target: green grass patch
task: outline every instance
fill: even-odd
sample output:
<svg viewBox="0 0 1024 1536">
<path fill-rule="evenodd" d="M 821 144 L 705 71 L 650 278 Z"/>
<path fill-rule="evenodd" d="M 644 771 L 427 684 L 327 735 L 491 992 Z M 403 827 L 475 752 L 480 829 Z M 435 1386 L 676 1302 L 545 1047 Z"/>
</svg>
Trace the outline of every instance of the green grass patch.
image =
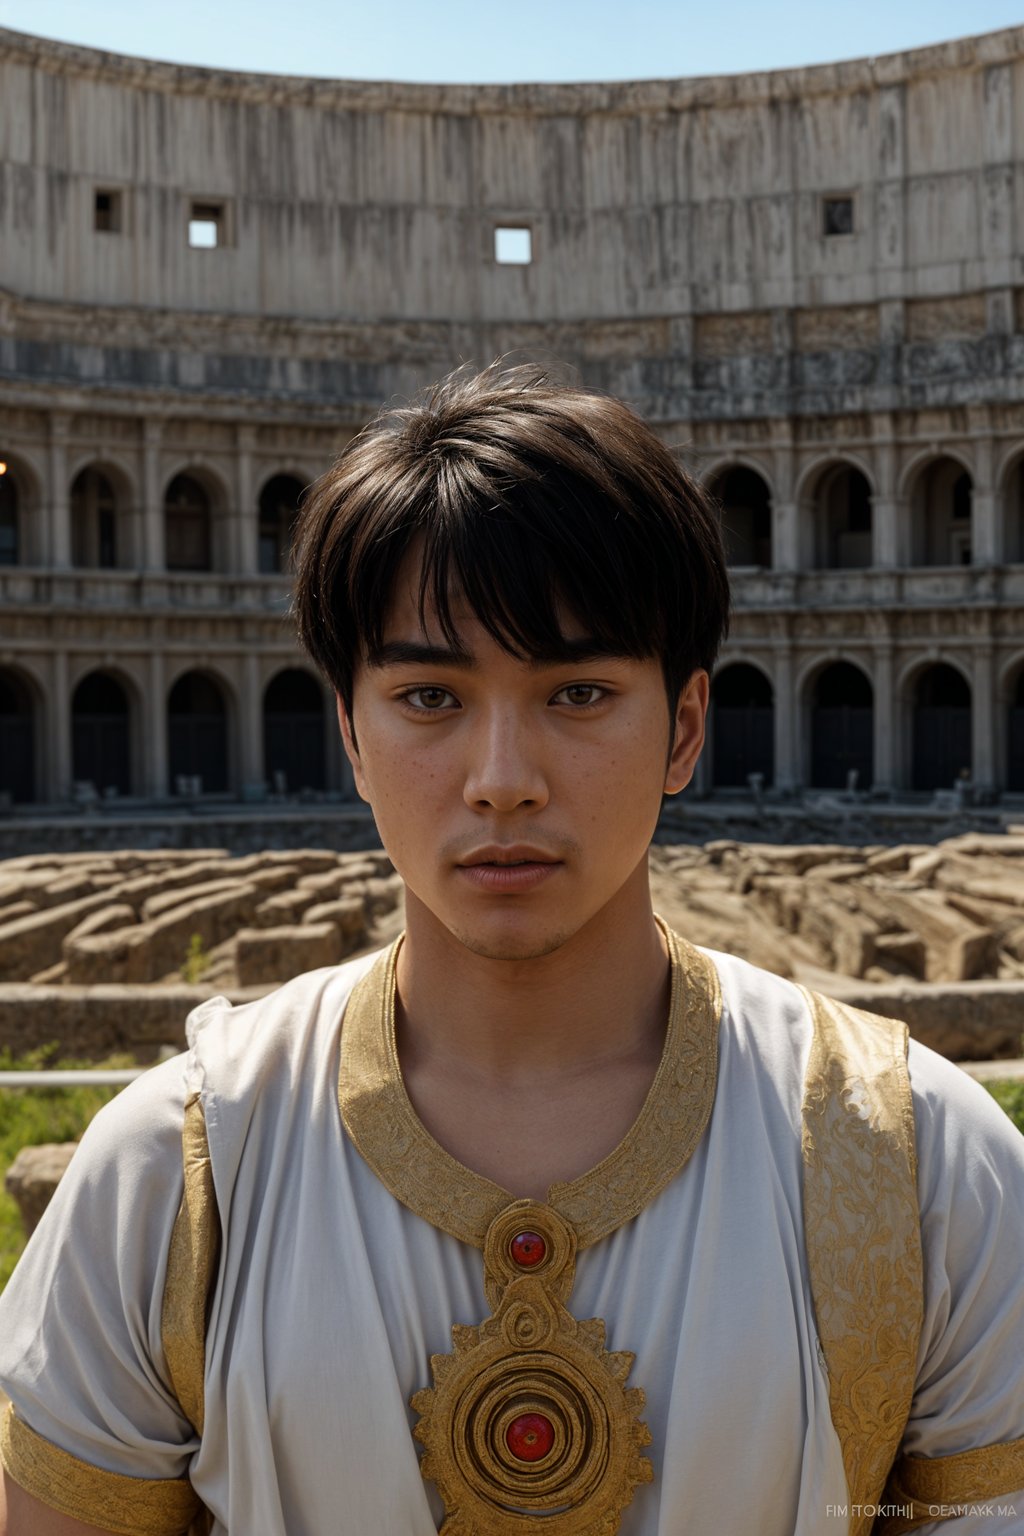
<svg viewBox="0 0 1024 1536">
<path fill-rule="evenodd" d="M 95 1113 L 121 1090 L 115 1087 L 87 1086 L 66 1088 L 0 1088 L 0 1291 L 7 1282 L 26 1243 L 18 1206 L 3 1187 L 4 1175 L 22 1147 L 79 1140 Z M 100 1062 L 61 1058 L 55 1045 L 15 1056 L 7 1049 L 0 1049 L 0 1071 L 98 1067 L 121 1068 L 137 1065 L 131 1055 L 112 1056 Z"/>
<path fill-rule="evenodd" d="M 1024 1134 L 1024 1080 L 1018 1079 L 986 1081 L 983 1085 L 989 1092 L 1019 1130 Z"/>
</svg>

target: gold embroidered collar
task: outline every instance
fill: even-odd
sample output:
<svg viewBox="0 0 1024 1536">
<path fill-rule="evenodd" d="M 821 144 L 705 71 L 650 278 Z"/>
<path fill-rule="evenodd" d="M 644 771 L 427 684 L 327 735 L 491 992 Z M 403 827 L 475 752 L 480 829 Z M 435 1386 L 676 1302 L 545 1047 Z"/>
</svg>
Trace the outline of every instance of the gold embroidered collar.
<svg viewBox="0 0 1024 1536">
<path fill-rule="evenodd" d="M 484 1250 L 484 1290 L 493 1313 L 479 1325 L 455 1324 L 452 1354 L 431 1356 L 433 1386 L 416 1391 L 409 1404 L 419 1416 L 413 1432 L 424 1448 L 420 1473 L 436 1484 L 447 1513 L 440 1536 L 542 1536 L 591 1536 L 613 1536 L 639 1485 L 653 1479 L 653 1466 L 641 1452 L 650 1442 L 642 1388 L 626 1386 L 635 1355 L 606 1349 L 606 1325 L 600 1318 L 578 1319 L 568 1309 L 578 1249 L 593 1244 L 638 1214 L 677 1175 L 692 1153 L 709 1119 L 715 1094 L 720 993 L 715 965 L 658 922 L 669 949 L 671 972 L 669 1021 L 662 1058 L 637 1120 L 612 1153 L 579 1179 L 550 1186 L 546 1203 L 520 1199 L 459 1163 L 431 1137 L 413 1109 L 402 1080 L 395 1035 L 396 964 L 400 938 L 356 985 L 348 1003 L 342 1033 L 339 1099 L 344 1126 L 358 1150 L 389 1191 L 412 1211 L 454 1237 Z"/>
<path fill-rule="evenodd" d="M 661 1062 L 636 1121 L 615 1150 L 578 1179 L 550 1186 L 546 1205 L 572 1226 L 579 1249 L 588 1247 L 636 1216 L 678 1175 L 697 1145 L 709 1119 L 715 1095 L 721 993 L 714 964 L 656 918 L 668 945 L 671 968 L 671 992 L 668 1026 Z M 491 1223 L 516 1197 L 463 1165 L 434 1140 L 418 1118 L 404 1087 L 396 1046 L 395 1023 L 396 965 L 401 935 L 354 988 L 344 1013 L 338 1095 L 342 1120 L 352 1142 L 383 1184 L 407 1208 L 455 1238 L 482 1249 Z"/>
</svg>

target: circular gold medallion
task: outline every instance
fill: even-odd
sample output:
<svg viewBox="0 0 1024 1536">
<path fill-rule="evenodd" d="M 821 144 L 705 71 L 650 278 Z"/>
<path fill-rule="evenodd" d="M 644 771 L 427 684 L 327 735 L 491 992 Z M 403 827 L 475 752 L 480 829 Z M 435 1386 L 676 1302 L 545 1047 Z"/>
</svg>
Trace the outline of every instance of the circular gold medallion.
<svg viewBox="0 0 1024 1536">
<path fill-rule="evenodd" d="M 431 1357 L 435 1385 L 415 1394 L 411 1405 L 422 1415 L 413 1433 L 425 1446 L 421 1473 L 436 1483 L 447 1510 L 441 1536 L 529 1536 L 543 1525 L 545 1536 L 612 1536 L 639 1483 L 652 1479 L 652 1466 L 640 1449 L 651 1442 L 649 1430 L 637 1417 L 645 1402 L 642 1390 L 624 1386 L 635 1356 L 605 1350 L 605 1324 L 599 1319 L 577 1320 L 563 1306 L 573 1285 L 576 1244 L 573 1229 L 546 1206 L 523 1200 L 506 1207 L 491 1224 L 485 1245 L 486 1289 L 495 1313 L 478 1327 L 455 1326 L 452 1331 L 454 1352 Z"/>
</svg>

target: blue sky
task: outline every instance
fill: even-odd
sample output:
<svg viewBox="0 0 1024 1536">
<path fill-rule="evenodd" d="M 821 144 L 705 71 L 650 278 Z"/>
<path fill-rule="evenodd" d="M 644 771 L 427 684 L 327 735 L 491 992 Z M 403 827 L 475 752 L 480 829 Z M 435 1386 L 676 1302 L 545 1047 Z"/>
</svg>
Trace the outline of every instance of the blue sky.
<svg viewBox="0 0 1024 1536">
<path fill-rule="evenodd" d="M 945 0 L 832 0 L 702 0 L 505 0 L 185 0 L 153 6 L 133 0 L 0 0 L 0 25 L 126 53 L 227 68 L 353 78 L 483 82 L 664 77 L 777 68 L 889 52 L 1024 23 L 1024 0 L 977 0 L 970 6 Z"/>
</svg>

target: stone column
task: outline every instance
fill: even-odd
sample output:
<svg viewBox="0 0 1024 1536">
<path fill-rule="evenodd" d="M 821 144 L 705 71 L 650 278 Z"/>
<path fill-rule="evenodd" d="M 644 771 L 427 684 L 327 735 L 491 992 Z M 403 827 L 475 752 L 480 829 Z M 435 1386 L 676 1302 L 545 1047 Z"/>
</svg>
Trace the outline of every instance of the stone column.
<svg viewBox="0 0 1024 1536">
<path fill-rule="evenodd" d="M 166 567 L 164 513 L 159 457 L 162 434 L 162 422 L 148 418 L 144 423 L 143 456 L 143 515 L 142 568 L 148 571 L 163 572 Z"/>
<path fill-rule="evenodd" d="M 999 508 L 993 485 L 993 445 L 991 437 L 976 438 L 975 447 L 976 475 L 973 487 L 971 514 L 971 544 L 972 564 L 983 566 L 1001 564 L 1004 557 L 1002 521 L 999 516 Z"/>
<path fill-rule="evenodd" d="M 253 448 L 255 441 L 255 429 L 248 424 L 238 425 L 236 437 L 236 489 L 235 536 L 233 542 L 235 568 L 239 574 L 247 576 L 257 574 L 259 569 L 258 546 L 258 510 L 255 502 Z"/>
<path fill-rule="evenodd" d="M 802 776 L 798 755 L 792 648 L 787 642 L 775 652 L 775 788 L 783 792 L 790 792 L 799 786 Z"/>
<path fill-rule="evenodd" d="M 878 442 L 875 452 L 875 464 L 877 480 L 877 490 L 872 502 L 872 563 L 875 567 L 892 569 L 906 562 L 901 538 L 904 508 L 895 495 L 896 471 L 896 453 L 892 433 L 893 426 L 891 417 L 885 421 L 885 430 L 889 434 Z"/>
<path fill-rule="evenodd" d="M 795 571 L 801 567 L 800 534 L 800 509 L 794 498 L 795 467 L 791 423 L 780 424 L 780 440 L 774 452 L 774 488 L 772 514 L 773 567 L 778 570 Z"/>
<path fill-rule="evenodd" d="M 241 723 L 240 766 L 242 784 L 261 782 L 265 777 L 263 746 L 262 694 L 260 674 L 260 658 L 257 651 L 248 649 L 243 660 L 243 685 L 241 705 L 242 718 Z"/>
<path fill-rule="evenodd" d="M 67 442 L 69 431 L 69 417 L 60 413 L 50 416 L 49 468 L 50 480 L 49 563 L 53 568 L 68 569 L 71 565 L 70 491 L 67 478 Z"/>
<path fill-rule="evenodd" d="M 874 648 L 874 753 L 873 770 L 875 791 L 883 793 L 892 791 L 896 786 L 896 732 L 898 727 L 894 696 L 893 649 L 890 643 Z"/>
<path fill-rule="evenodd" d="M 62 648 L 53 652 L 51 666 L 51 686 L 48 713 L 50 754 L 48 776 L 49 784 L 48 793 L 51 801 L 70 801 L 73 775 L 71 731 L 71 700 L 69 692 L 67 654 Z"/>
<path fill-rule="evenodd" d="M 150 641 L 152 647 L 148 660 L 149 685 L 145 716 L 146 763 L 145 767 L 146 793 L 155 798 L 166 798 L 169 793 L 169 773 L 168 728 L 165 656 L 162 647 L 162 638 L 153 636 Z"/>
<path fill-rule="evenodd" d="M 972 775 L 976 788 L 989 792 L 995 787 L 996 773 L 993 648 L 990 640 L 975 645 L 973 657 L 972 696 Z"/>
</svg>

